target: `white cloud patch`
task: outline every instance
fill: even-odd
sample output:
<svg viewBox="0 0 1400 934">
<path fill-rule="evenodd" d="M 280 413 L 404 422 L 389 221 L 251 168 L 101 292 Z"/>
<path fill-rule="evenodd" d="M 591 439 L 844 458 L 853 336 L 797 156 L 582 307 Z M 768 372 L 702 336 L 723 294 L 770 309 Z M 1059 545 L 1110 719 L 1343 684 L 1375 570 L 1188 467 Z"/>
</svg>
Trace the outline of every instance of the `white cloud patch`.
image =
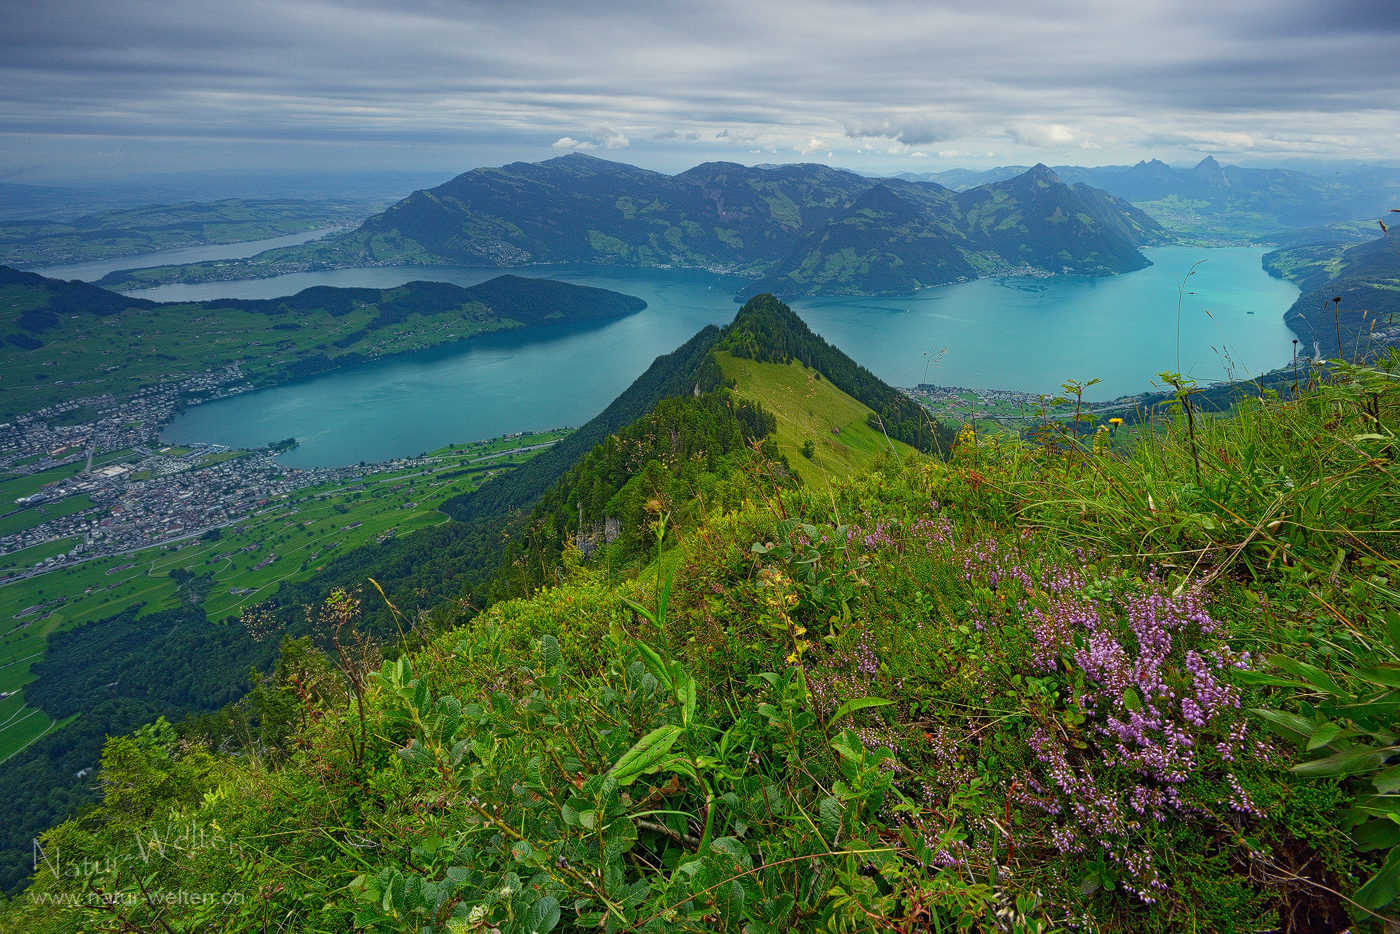
<svg viewBox="0 0 1400 934">
<path fill-rule="evenodd" d="M 843 153 L 873 142 L 868 161 L 901 162 L 917 151 L 999 152 L 1005 160 L 1062 159 L 1081 151 L 1104 163 L 1159 157 L 1172 162 L 1213 154 L 1319 154 L 1391 162 L 1400 133 L 1400 81 L 1392 1 L 1354 0 L 1341 12 L 1302 0 L 1152 2 L 1007 0 L 885 0 L 653 3 L 625 0 L 602 4 L 325 0 L 84 0 L 76 17 L 71 4 L 9 2 L 0 39 L 4 100 L 0 107 L 0 174 L 34 164 L 82 166 L 94 174 L 151 172 L 155 154 L 162 169 L 205 169 L 213 160 L 280 168 L 290 163 L 461 168 L 544 155 L 539 141 L 570 127 L 555 149 L 625 149 L 634 135 L 652 138 L 647 158 L 677 170 L 715 140 L 801 152 L 819 139 Z"/>
<path fill-rule="evenodd" d="M 608 124 L 601 124 L 591 128 L 590 135 L 608 149 L 626 148 L 630 142 L 628 137 Z"/>
<path fill-rule="evenodd" d="M 808 155 L 819 151 L 826 148 L 827 144 L 823 140 L 812 138 L 804 145 L 793 146 L 793 149 L 801 154 Z"/>
<path fill-rule="evenodd" d="M 1183 135 L 1196 146 L 1204 150 L 1213 151 L 1236 151 L 1254 149 L 1255 141 L 1251 134 L 1240 132 L 1189 132 Z"/>
<path fill-rule="evenodd" d="M 1055 124 L 1020 123 L 1011 125 L 1006 128 L 1006 134 L 1020 145 L 1036 148 L 1063 148 L 1076 142 L 1076 134 L 1064 125 Z"/>
<path fill-rule="evenodd" d="M 907 146 L 915 146 L 956 139 L 967 134 L 968 128 L 958 121 L 919 116 L 905 115 L 879 119 L 869 118 L 842 122 L 845 134 L 848 138 L 858 140 L 871 138 L 892 140 Z"/>
</svg>

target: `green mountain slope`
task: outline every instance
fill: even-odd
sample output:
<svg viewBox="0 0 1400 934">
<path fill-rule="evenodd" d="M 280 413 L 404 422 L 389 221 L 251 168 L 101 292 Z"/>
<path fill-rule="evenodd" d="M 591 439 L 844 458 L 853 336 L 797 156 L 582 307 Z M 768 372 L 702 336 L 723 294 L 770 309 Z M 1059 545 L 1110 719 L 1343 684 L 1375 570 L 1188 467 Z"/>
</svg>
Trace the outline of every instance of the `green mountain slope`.
<svg viewBox="0 0 1400 934">
<path fill-rule="evenodd" d="M 1137 246 L 1164 235 L 1152 220 L 1126 204 L 1100 193 L 1072 192 L 1055 178 L 1057 203 L 1047 204 L 1034 179 L 963 197 L 932 183 L 873 179 L 815 164 L 759 168 L 708 162 L 673 177 L 576 153 L 543 162 L 476 169 L 433 189 L 415 193 L 341 238 L 266 253 L 246 261 L 159 268 L 112 275 L 102 285 L 256 277 L 314 268 L 392 263 L 516 265 L 540 261 L 699 266 L 767 277 L 750 295 L 780 281 L 786 294 L 898 292 L 1028 265 L 1050 273 L 1107 274 L 1141 267 L 1143 259 L 1131 260 Z"/>
<path fill-rule="evenodd" d="M 772 439 L 779 454 L 806 485 L 823 490 L 833 481 L 861 472 L 879 457 L 897 453 L 901 458 L 915 450 L 903 442 L 887 439 L 878 427 L 871 426 L 873 411 L 795 359 L 786 364 L 762 363 L 721 352 L 716 354 L 717 362 L 737 397 L 753 402 L 776 417 Z M 810 456 L 803 451 L 809 443 Z"/>
<path fill-rule="evenodd" d="M 0 905 L 0 930 L 62 934 L 96 931 L 627 932 L 706 934 L 857 931 L 1144 932 L 1381 931 L 1394 910 L 1400 843 L 1387 796 L 1400 721 L 1391 696 L 1400 605 L 1387 577 L 1399 558 L 1400 467 L 1388 452 L 1400 422 L 1400 384 L 1376 371 L 1249 401 L 1233 416 L 1161 424 L 1131 446 L 972 437 L 948 462 L 890 463 L 820 492 L 788 483 L 768 461 L 739 462 L 721 391 L 671 399 L 589 456 L 572 489 L 617 469 L 636 490 L 655 473 L 668 494 L 702 452 L 668 437 L 686 424 L 734 452 L 732 470 L 698 486 L 687 524 L 669 525 L 667 503 L 646 504 L 647 558 L 624 569 L 567 556 L 527 595 L 476 613 L 451 602 L 410 637 L 362 654 L 292 643 L 212 745 L 204 722 L 110 737 L 103 749 L 100 804 L 43 836 L 43 860 L 26 895 Z M 317 610 L 355 627 L 355 608 L 341 596 Z M 1358 406 L 1357 377 L 1372 397 Z"/>
<path fill-rule="evenodd" d="M 480 490 L 446 501 L 441 509 L 457 521 L 505 517 L 513 510 L 527 509 L 578 460 L 609 435 L 647 414 L 662 400 L 711 390 L 719 383 L 719 374 L 710 359 L 710 352 L 721 334 L 720 329 L 710 325 L 670 354 L 661 356 L 602 412 L 561 442 L 522 468 L 486 484 Z"/>
<path fill-rule="evenodd" d="M 534 507 L 512 524 L 490 596 L 497 601 L 548 585 L 563 563 L 569 542 L 611 567 L 634 563 L 655 540 L 655 524 L 663 514 L 672 527 L 693 527 L 708 510 L 723 506 L 754 475 L 785 486 L 808 484 L 819 489 L 889 453 L 902 458 L 916 450 L 946 454 L 955 439 L 952 430 L 928 417 L 916 404 L 814 334 L 789 307 L 767 294 L 751 298 L 724 329 L 707 328 L 674 354 L 658 359 L 650 372 L 614 404 L 646 405 L 645 412 L 619 429 L 605 430 L 606 412 L 574 435 L 601 439 L 582 453 L 572 437 L 511 476 L 500 478 L 444 507 L 460 518 L 473 518 L 508 502 L 516 508 Z M 547 472 L 558 480 L 534 500 Z M 813 442 L 810 459 L 802 450 L 807 441 Z"/>
<path fill-rule="evenodd" d="M 978 273 L 959 250 L 957 237 L 935 226 L 913 206 L 884 185 L 876 185 L 861 194 L 853 204 L 816 231 L 757 282 L 744 290 L 751 293 L 810 294 L 854 293 L 869 294 L 907 293 L 925 287 L 974 278 Z"/>
<path fill-rule="evenodd" d="M 495 330 L 604 319 L 632 313 L 647 306 L 643 300 L 607 290 L 507 274 L 468 289 L 446 283 L 414 282 L 392 289 L 309 288 L 291 297 L 266 300 L 222 299 L 196 303 L 155 303 L 75 281 L 65 282 L 0 266 L 0 416 L 0 420 L 78 397 L 110 393 L 119 400 L 150 386 L 236 366 L 253 385 L 266 386 L 370 359 L 428 347 Z"/>
<path fill-rule="evenodd" d="M 459 521 L 505 516 L 512 510 L 528 508 L 575 463 L 608 436 L 646 414 L 663 400 L 712 392 L 726 379 L 713 351 L 724 350 L 734 356 L 783 365 L 795 359 L 820 372 L 837 387 L 870 410 L 870 416 L 890 437 L 927 452 L 947 451 L 951 446 L 952 432 L 931 422 L 917 405 L 814 333 L 790 308 L 769 294 L 751 298 L 725 328 L 706 327 L 674 352 L 657 358 L 644 374 L 600 414 L 557 445 L 514 472 L 443 504 L 443 511 Z"/>
<path fill-rule="evenodd" d="M 772 295 L 759 295 L 750 300 L 727 328 L 718 347 L 736 357 L 760 362 L 786 364 L 793 359 L 818 372 L 843 392 L 872 410 L 873 427 L 877 427 L 885 434 L 927 453 L 947 454 L 954 438 L 951 430 L 930 421 L 921 407 L 813 332 L 798 315 Z"/>
<path fill-rule="evenodd" d="M 982 249 L 992 251 L 1007 264 L 1066 274 L 1101 275 L 1131 271 L 1149 264 L 1135 249 L 1139 243 L 1159 241 L 1162 229 L 1134 208 L 1070 188 L 1049 167 L 1038 165 L 1019 177 L 960 192 L 956 200 L 970 238 Z M 1113 223 L 1105 223 L 1105 217 L 1113 217 Z"/>
<path fill-rule="evenodd" d="M 1333 244 L 1290 248 L 1269 253 L 1263 257 L 1264 268 L 1275 275 L 1295 281 L 1303 292 L 1285 314 L 1285 321 L 1300 339 L 1300 353 L 1320 359 L 1335 359 L 1339 352 L 1349 360 L 1373 356 L 1392 346 L 1400 346 L 1400 254 L 1391 240 L 1385 237 L 1355 245 Z"/>
</svg>

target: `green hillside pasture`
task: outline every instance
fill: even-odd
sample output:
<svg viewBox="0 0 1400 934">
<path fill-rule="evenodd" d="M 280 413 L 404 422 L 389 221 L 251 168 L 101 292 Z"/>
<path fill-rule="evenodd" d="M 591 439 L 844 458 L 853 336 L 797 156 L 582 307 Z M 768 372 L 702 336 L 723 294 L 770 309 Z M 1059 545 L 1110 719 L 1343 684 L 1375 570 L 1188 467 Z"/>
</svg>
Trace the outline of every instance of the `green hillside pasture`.
<svg viewBox="0 0 1400 934">
<path fill-rule="evenodd" d="M 436 507 L 447 497 L 471 490 L 490 474 L 529 459 L 539 451 L 510 452 L 559 440 L 567 431 L 559 430 L 485 442 L 460 444 L 433 453 L 430 466 L 388 470 L 348 484 L 331 484 L 305 489 L 228 528 L 216 539 L 194 538 L 95 561 L 0 586 L 0 692 L 21 692 L 0 704 L 0 722 L 23 702 L 21 690 L 30 679 L 30 666 L 42 656 L 50 633 L 113 615 L 134 604 L 143 604 L 143 614 L 171 609 L 196 596 L 211 619 L 231 617 L 271 596 L 281 583 L 307 580 L 331 557 L 370 543 L 387 534 L 404 534 L 447 521 Z M 18 567 L 71 548 L 71 539 L 16 553 Z M 169 574 L 179 568 L 195 578 L 194 591 L 182 589 Z M 12 740 L 24 734 L 0 732 L 0 760 L 14 751 Z M 41 609 L 18 616 L 33 606 Z M 263 564 L 274 553 L 277 560 Z"/>
<path fill-rule="evenodd" d="M 734 381 L 739 396 L 757 402 L 777 416 L 778 426 L 774 441 L 805 483 L 820 488 L 827 487 L 829 479 L 848 477 L 873 461 L 882 452 L 889 453 L 892 444 L 902 458 L 915 450 L 899 441 L 890 441 L 866 423 L 872 410 L 794 360 L 788 364 L 760 363 L 721 352 L 715 355 L 726 377 Z M 814 442 L 814 457 L 809 460 L 800 451 L 806 440 Z"/>
<path fill-rule="evenodd" d="M 0 557 L 0 572 L 21 568 L 28 568 L 48 557 L 67 552 L 80 539 L 70 538 L 45 543 L 5 555 Z"/>
<path fill-rule="evenodd" d="M 40 709 L 27 706 L 21 706 L 12 719 L 0 717 L 0 764 L 38 739 L 55 729 L 66 725 L 76 719 L 75 715 L 58 724 Z"/>
</svg>

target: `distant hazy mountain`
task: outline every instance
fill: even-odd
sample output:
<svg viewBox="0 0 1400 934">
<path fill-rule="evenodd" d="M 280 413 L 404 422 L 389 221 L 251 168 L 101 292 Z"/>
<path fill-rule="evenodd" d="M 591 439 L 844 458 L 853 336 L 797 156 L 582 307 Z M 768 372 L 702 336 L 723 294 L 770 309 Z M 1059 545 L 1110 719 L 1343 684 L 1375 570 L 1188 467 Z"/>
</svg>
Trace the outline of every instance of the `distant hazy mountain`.
<svg viewBox="0 0 1400 934">
<path fill-rule="evenodd" d="M 176 248 L 219 243 L 233 243 L 276 237 L 334 226 L 350 227 L 380 206 L 347 201 L 261 200 L 228 199 L 214 202 L 192 202 L 107 211 L 63 221 L 0 221 L 0 263 L 16 266 L 54 265 L 89 261 Z M 7 193 L 0 190 L 0 203 Z"/>
<path fill-rule="evenodd" d="M 1029 171 L 1030 166 L 1007 166 L 984 170 L 977 170 L 958 168 L 937 172 L 914 173 L 910 172 L 899 173 L 892 177 L 908 181 L 927 181 L 936 183 L 957 191 L 992 182 L 1006 180 Z"/>
<path fill-rule="evenodd" d="M 576 153 L 535 164 L 524 163 L 472 170 L 436 188 L 414 193 L 342 239 L 267 255 L 264 262 L 351 265 L 404 262 L 512 265 L 548 262 L 600 262 L 633 265 L 690 265 L 764 276 L 763 287 L 787 295 L 827 293 L 892 293 L 1010 270 L 1105 275 L 1146 266 L 1136 246 L 1163 240 L 1166 234 L 1149 216 L 1120 200 L 1085 186 L 1069 187 L 1043 165 L 1015 180 L 959 194 L 937 184 L 897 180 L 875 181 L 849 172 L 811 164 L 760 168 L 710 162 L 673 177 Z"/>
<path fill-rule="evenodd" d="M 1131 166 L 1076 167 L 1059 165 L 1053 170 L 1069 184 L 1084 183 L 1140 206 L 1170 230 L 1207 239 L 1234 239 L 1276 240 L 1282 231 L 1374 219 L 1390 208 L 1400 206 L 1400 169 L 1371 166 L 1334 171 L 1325 176 L 1287 169 L 1242 168 L 1207 157 L 1192 168 L 1174 168 L 1156 159 Z M 899 178 L 912 181 L 929 181 L 959 190 L 1008 179 L 1027 171 L 1020 165 L 981 170 L 954 169 L 935 173 L 902 173 Z M 1330 240 L 1340 238 L 1319 231 L 1318 235 Z"/>
</svg>

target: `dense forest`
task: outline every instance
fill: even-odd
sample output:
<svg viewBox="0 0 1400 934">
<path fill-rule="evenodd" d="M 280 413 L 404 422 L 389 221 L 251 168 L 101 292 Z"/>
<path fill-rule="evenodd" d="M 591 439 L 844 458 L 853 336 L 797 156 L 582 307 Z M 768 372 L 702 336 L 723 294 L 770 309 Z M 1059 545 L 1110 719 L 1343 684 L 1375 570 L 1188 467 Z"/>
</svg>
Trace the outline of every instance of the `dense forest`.
<svg viewBox="0 0 1400 934">
<path fill-rule="evenodd" d="M 26 688 L 26 701 L 58 721 L 77 715 L 76 721 L 17 754 L 0 772 L 0 890 L 16 892 L 32 870 L 31 840 L 41 831 L 99 801 L 102 793 L 95 772 L 106 737 L 125 734 L 162 716 L 175 723 L 190 715 L 216 711 L 244 696 L 252 667 L 268 668 L 276 654 L 276 641 L 259 643 L 237 619 L 227 623 L 210 622 L 197 606 L 144 615 L 136 604 L 116 615 L 51 635 L 44 658 L 32 667 L 35 678 Z"/>
</svg>

